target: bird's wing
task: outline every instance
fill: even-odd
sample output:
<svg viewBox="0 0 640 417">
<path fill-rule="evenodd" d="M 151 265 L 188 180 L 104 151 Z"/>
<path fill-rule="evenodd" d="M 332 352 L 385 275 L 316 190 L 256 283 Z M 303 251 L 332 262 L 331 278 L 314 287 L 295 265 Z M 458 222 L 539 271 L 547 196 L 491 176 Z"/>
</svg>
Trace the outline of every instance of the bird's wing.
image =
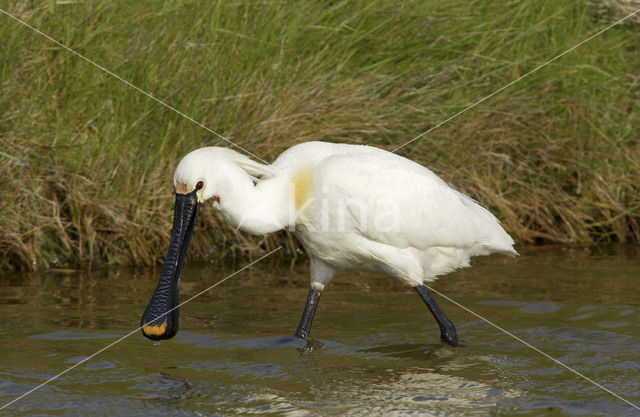
<svg viewBox="0 0 640 417">
<path fill-rule="evenodd" d="M 496 218 L 472 199 L 451 188 L 433 172 L 418 164 L 400 156 L 374 148 L 362 147 L 347 153 L 326 157 L 316 167 L 313 174 L 314 198 L 327 201 L 333 221 L 344 222 L 340 226 L 357 232 L 369 239 L 401 248 L 408 247 L 424 250 L 434 247 L 475 248 L 482 252 L 496 252 L 515 253 L 512 248 L 513 241 L 502 228 Z"/>
</svg>

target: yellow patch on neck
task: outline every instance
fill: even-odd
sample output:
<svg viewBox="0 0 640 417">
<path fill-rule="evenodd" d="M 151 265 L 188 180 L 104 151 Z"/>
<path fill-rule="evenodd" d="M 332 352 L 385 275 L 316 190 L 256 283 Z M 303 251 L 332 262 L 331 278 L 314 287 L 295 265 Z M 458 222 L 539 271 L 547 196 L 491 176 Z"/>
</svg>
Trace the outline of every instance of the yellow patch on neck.
<svg viewBox="0 0 640 417">
<path fill-rule="evenodd" d="M 305 202 L 308 198 L 311 190 L 312 184 L 312 169 L 302 169 L 296 173 L 293 178 L 293 184 L 294 202 L 296 209 L 300 209 Z"/>
<path fill-rule="evenodd" d="M 179 194 L 187 194 L 189 191 L 186 184 L 180 183 L 176 183 L 175 186 L 175 192 Z"/>
<path fill-rule="evenodd" d="M 148 336 L 160 336 L 164 334 L 166 330 L 167 325 L 167 321 L 165 318 L 165 321 L 161 324 L 156 324 L 144 325 L 142 329 L 143 333 Z"/>
</svg>

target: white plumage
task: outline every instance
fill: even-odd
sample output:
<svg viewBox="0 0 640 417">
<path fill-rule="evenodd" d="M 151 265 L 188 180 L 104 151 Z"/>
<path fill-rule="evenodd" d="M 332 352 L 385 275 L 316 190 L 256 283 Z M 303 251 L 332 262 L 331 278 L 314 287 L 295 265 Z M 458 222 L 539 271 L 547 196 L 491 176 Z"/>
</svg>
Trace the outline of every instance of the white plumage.
<svg viewBox="0 0 640 417">
<path fill-rule="evenodd" d="M 320 142 L 307 142 L 290 148 L 279 156 L 271 166 L 258 163 L 239 153 L 226 148 L 210 147 L 198 149 L 185 156 L 178 166 L 174 176 L 174 186 L 178 194 L 196 193 L 198 201 L 212 200 L 214 205 L 233 226 L 253 234 L 269 233 L 285 228 L 292 230 L 303 245 L 310 258 L 311 286 L 309 298 L 297 335 L 307 338 L 320 293 L 338 270 L 351 269 L 379 272 L 395 277 L 416 288 L 440 325 L 442 339 L 457 345 L 455 328 L 439 309 L 422 284 L 438 276 L 469 265 L 470 256 L 496 253 L 515 255 L 514 242 L 491 213 L 470 198 L 453 189 L 430 170 L 403 157 L 374 147 Z"/>
<path fill-rule="evenodd" d="M 405 158 L 374 147 L 320 142 L 307 142 L 293 147 L 281 154 L 271 166 L 260 164 L 230 149 L 211 147 L 196 150 L 185 157 L 176 170 L 174 181 L 177 189 L 182 184 L 191 190 L 199 179 L 204 179 L 203 201 L 217 195 L 219 202 L 213 203 L 234 226 L 253 234 L 267 233 L 286 228 L 292 229 L 314 261 L 327 263 L 324 277 L 311 277 L 312 283 L 323 286 L 332 278 L 326 276 L 326 269 L 356 269 L 382 272 L 416 285 L 458 268 L 469 266 L 469 257 L 497 252 L 514 255 L 513 241 L 493 215 L 473 200 L 450 187 L 429 169 Z"/>
</svg>

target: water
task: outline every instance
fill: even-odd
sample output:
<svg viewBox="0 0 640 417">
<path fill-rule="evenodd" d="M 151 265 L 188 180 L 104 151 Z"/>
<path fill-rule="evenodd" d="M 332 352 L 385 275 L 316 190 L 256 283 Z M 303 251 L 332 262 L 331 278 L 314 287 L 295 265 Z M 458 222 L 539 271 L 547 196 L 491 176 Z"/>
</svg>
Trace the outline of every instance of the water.
<svg viewBox="0 0 640 417">
<path fill-rule="evenodd" d="M 6 415 L 105 416 L 188 416 L 268 414 L 282 416 L 370 416 L 511 415 L 638 416 L 640 412 L 436 295 L 437 302 L 455 323 L 464 346 L 456 349 L 440 343 L 438 328 L 417 294 L 388 277 L 343 272 L 328 286 L 321 299 L 311 335 L 318 340 L 313 348 L 292 337 L 306 300 L 308 280 L 305 265 L 297 265 L 294 272 L 263 263 L 227 281 L 181 309 L 181 331 L 175 339 L 155 345 L 137 333 L 1 412 Z M 525 250 L 516 260 L 502 257 L 475 258 L 474 267 L 450 275 L 434 283 L 433 287 L 634 403 L 640 404 L 640 247 L 596 249 Z M 114 269 L 84 273 L 58 271 L 24 275 L 8 274 L 0 275 L 0 406 L 134 329 L 155 285 L 159 270 Z M 181 288 L 183 300 L 233 272 L 208 266 L 186 267 Z"/>
</svg>

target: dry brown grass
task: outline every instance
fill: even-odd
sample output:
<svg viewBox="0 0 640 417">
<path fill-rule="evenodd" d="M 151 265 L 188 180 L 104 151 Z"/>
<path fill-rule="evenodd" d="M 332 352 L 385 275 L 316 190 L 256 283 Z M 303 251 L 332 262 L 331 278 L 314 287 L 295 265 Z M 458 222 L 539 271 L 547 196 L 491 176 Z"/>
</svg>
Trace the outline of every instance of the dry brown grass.
<svg viewBox="0 0 640 417">
<path fill-rule="evenodd" d="M 312 2 L 280 3 L 187 2 L 146 5 L 135 2 L 48 3 L 42 7 L 20 1 L 7 9 L 268 161 L 293 144 L 311 139 L 370 144 L 392 149 L 596 32 L 605 25 L 586 3 L 541 0 L 526 2 L 352 2 L 327 5 Z M 172 211 L 171 174 L 180 157 L 195 147 L 222 143 L 209 133 L 2 15 L 0 99 L 0 263 L 3 268 L 85 267 L 105 263 L 150 265 L 162 261 L 167 245 Z M 552 242 L 640 242 L 640 174 L 640 60 L 637 25 L 617 27 L 400 151 L 425 165 L 496 213 L 519 243 Z M 291 259 L 297 254 L 292 237 L 284 233 L 266 237 L 249 237 L 227 227 L 212 209 L 203 209 L 189 255 L 193 259 L 233 262 L 262 253 L 284 242 L 288 248 L 278 256 Z"/>
</svg>

